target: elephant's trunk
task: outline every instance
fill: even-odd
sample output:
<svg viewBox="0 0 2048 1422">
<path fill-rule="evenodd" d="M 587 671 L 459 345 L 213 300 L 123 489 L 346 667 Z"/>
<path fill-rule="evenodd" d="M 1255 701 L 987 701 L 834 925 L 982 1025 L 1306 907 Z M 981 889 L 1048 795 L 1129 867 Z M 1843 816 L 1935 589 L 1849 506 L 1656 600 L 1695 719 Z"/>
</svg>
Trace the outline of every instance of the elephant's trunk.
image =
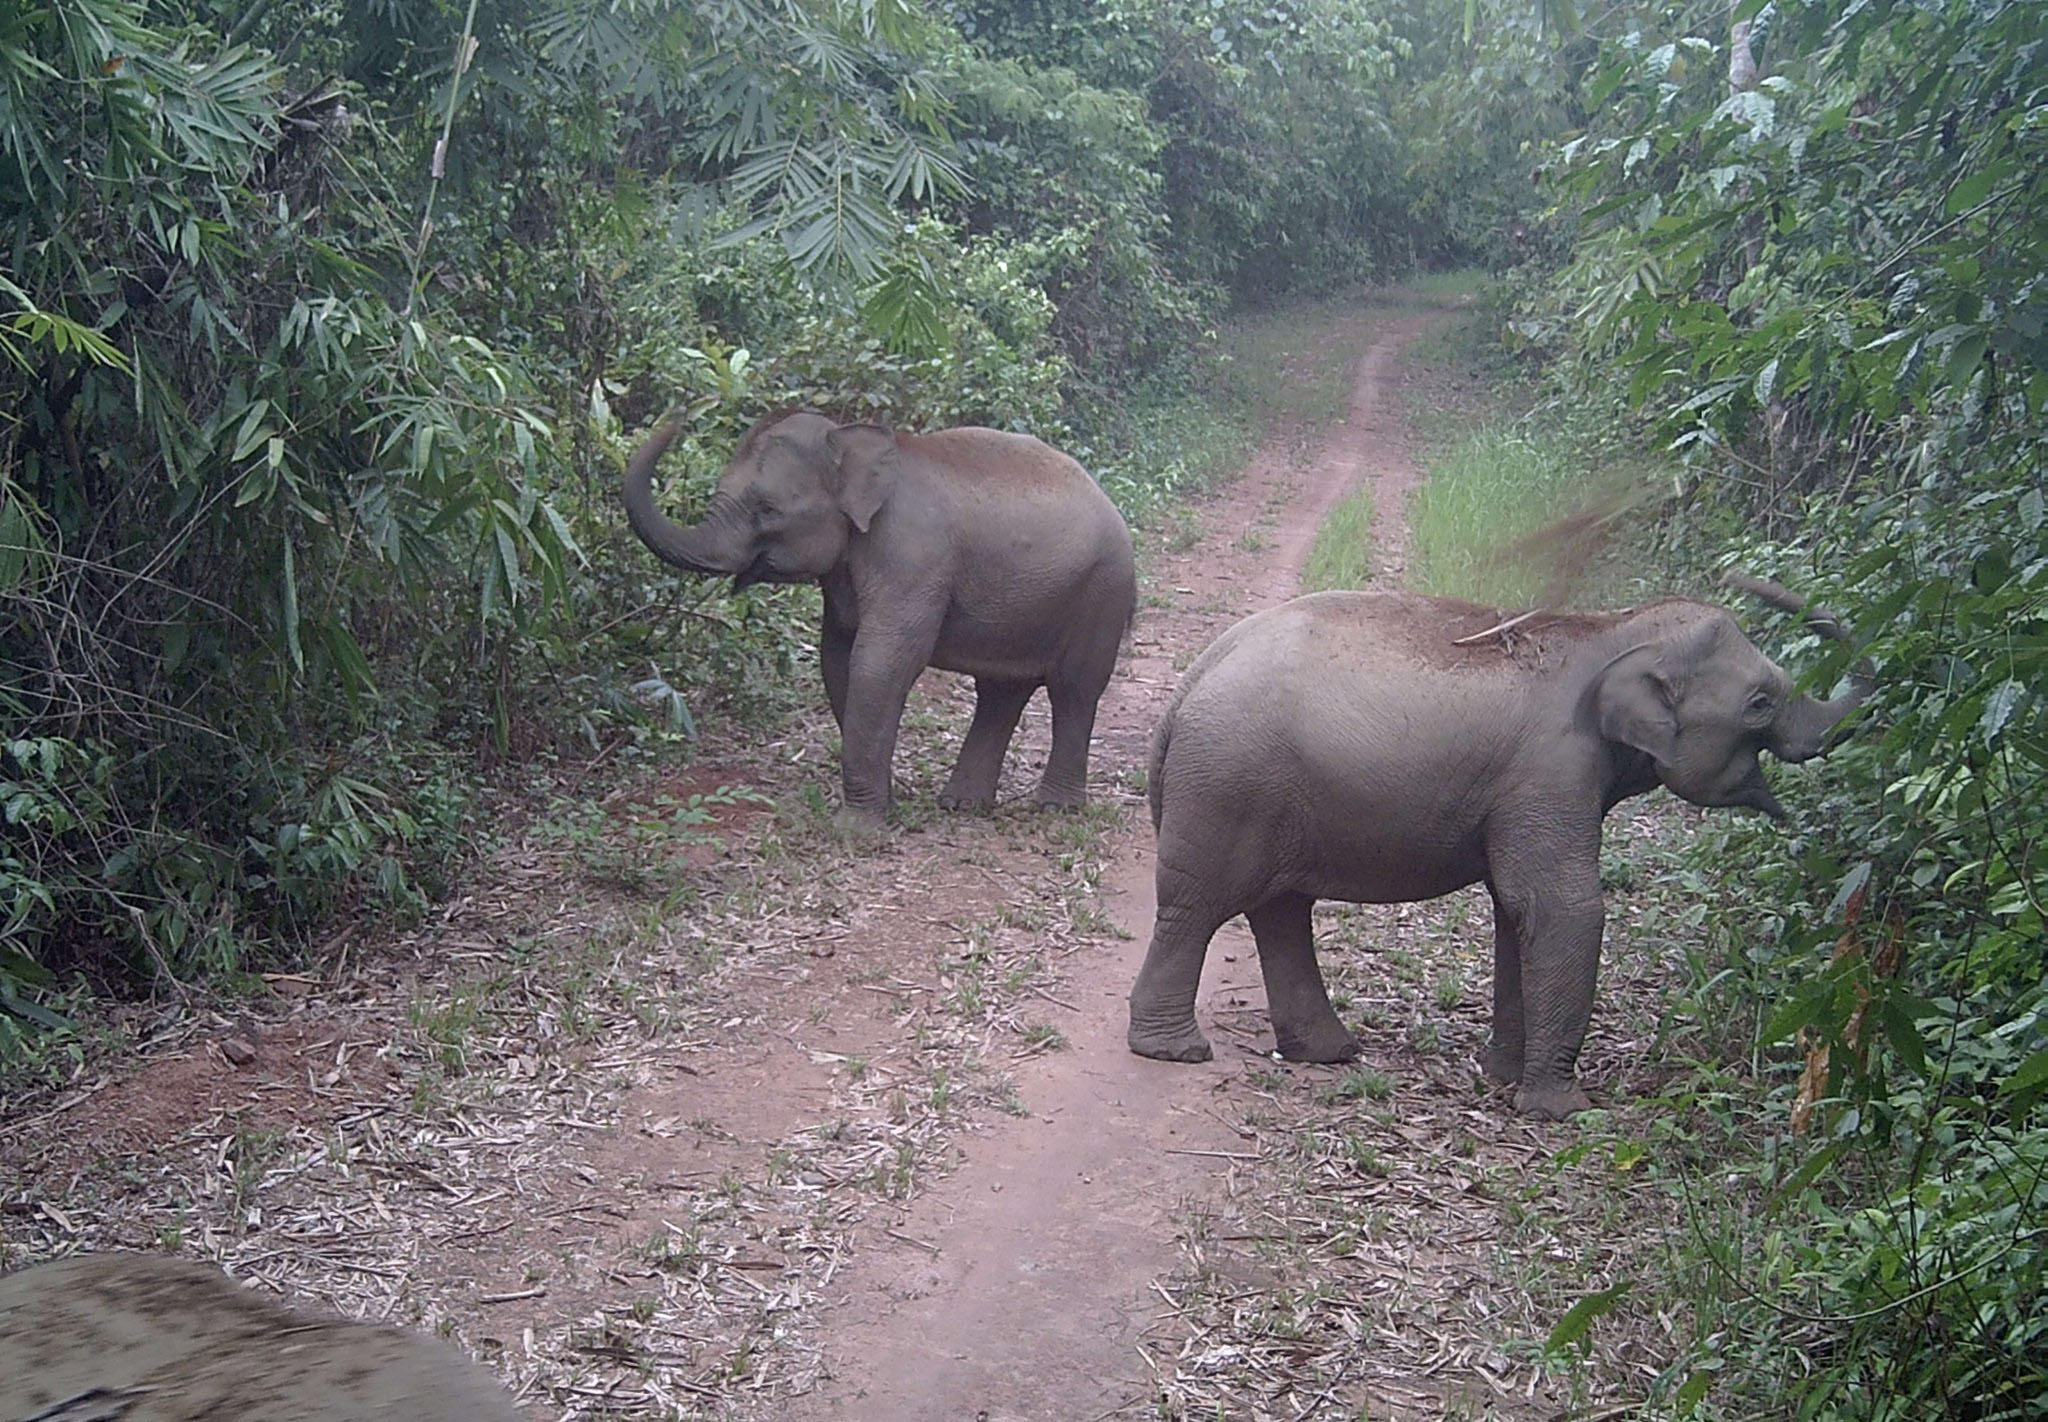
<svg viewBox="0 0 2048 1422">
<path fill-rule="evenodd" d="M 712 519 L 695 526 L 680 525 L 664 515 L 656 505 L 653 490 L 653 476 L 656 465 L 679 432 L 679 421 L 671 420 L 659 426 L 635 454 L 626 469 L 622 491 L 629 523 L 636 535 L 662 560 L 686 572 L 709 574 L 739 573 L 744 560 L 735 558 L 729 549 L 721 549 L 712 536 Z"/>
<path fill-rule="evenodd" d="M 1794 763 L 1809 759 L 1826 751 L 1837 726 L 1868 699 L 1875 687 L 1874 667 L 1869 658 L 1859 658 L 1850 669 L 1850 689 L 1839 697 L 1825 701 L 1805 696 L 1797 697 L 1782 709 L 1771 738 L 1771 750 L 1781 759 Z M 1854 639 L 1838 617 L 1778 583 L 1732 572 L 1724 575 L 1724 583 L 1742 589 L 1787 612 L 1802 615 L 1813 630 L 1853 647 Z"/>
<path fill-rule="evenodd" d="M 1860 669 L 1852 675 L 1852 688 L 1839 697 L 1825 701 L 1805 696 L 1794 698 L 1781 710 L 1769 745 L 1776 756 L 1789 762 L 1804 761 L 1822 753 L 1830 746 L 1835 728 L 1868 698 L 1872 683 L 1867 671 Z"/>
</svg>

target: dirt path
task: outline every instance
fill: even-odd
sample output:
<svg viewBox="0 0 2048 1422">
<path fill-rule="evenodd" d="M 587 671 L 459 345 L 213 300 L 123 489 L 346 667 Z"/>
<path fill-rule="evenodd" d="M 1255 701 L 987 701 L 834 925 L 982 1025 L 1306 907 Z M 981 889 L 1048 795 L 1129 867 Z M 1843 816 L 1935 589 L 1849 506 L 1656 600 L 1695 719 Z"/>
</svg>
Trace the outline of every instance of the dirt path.
<svg viewBox="0 0 2048 1422">
<path fill-rule="evenodd" d="M 1376 491 L 1376 574 L 1399 573 L 1404 492 L 1414 478 L 1398 394 L 1400 348 L 1447 313 L 1377 306 L 1340 318 L 1327 339 L 1359 358 L 1347 417 L 1274 443 L 1151 563 L 1131 653 L 1101 708 L 1089 814 L 1048 818 L 1007 806 L 990 820 L 933 814 L 928 803 L 970 708 L 958 678 L 926 678 L 912 700 L 899 753 L 907 827 L 879 852 L 847 852 L 804 805 L 830 777 L 822 712 L 771 743 L 731 738 L 685 773 L 611 767 L 560 785 L 555 806 L 514 834 L 437 915 L 394 942 L 330 948 L 322 971 L 273 977 L 267 998 L 152 1019 L 141 1058 L 88 1072 L 56 1099 L 0 1112 L 0 1268 L 79 1249 L 155 1249 L 197 1255 L 295 1300 L 447 1333 L 497 1366 L 535 1415 L 1071 1421 L 1151 1415 L 1186 1331 L 1162 1285 L 1198 1246 L 1206 1278 L 1270 1284 L 1259 1261 L 1224 1238 L 1191 1242 L 1187 1220 L 1236 1209 L 1274 1083 L 1256 956 L 1241 923 L 1219 935 L 1200 1009 L 1220 1058 L 1197 1068 L 1142 1061 L 1124 1048 L 1125 998 L 1152 921 L 1150 835 L 1136 781 L 1158 713 L 1188 661 L 1237 617 L 1291 596 L 1323 515 L 1361 482 Z M 1028 710 L 1002 797 L 1021 801 L 1049 738 L 1042 698 Z M 1442 1090 L 1421 1109 L 1470 1114 L 1470 1083 L 1444 1064 L 1417 1078 Z M 758 786 L 780 809 L 692 801 L 725 785 Z M 1411 1362 L 1379 1352 L 1381 1377 L 1409 1378 Z M 1306 1091 L 1332 1074 L 1308 1068 L 1287 1079 Z"/>
<path fill-rule="evenodd" d="M 1160 1307 L 1152 1285 L 1176 1264 L 1176 1217 L 1192 1197 L 1213 1193 L 1219 1168 L 1242 1149 L 1236 1130 L 1209 1104 L 1241 1071 L 1230 1055 L 1195 1067 L 1138 1059 L 1124 1045 L 1126 996 L 1151 928 L 1154 903 L 1150 826 L 1141 818 L 1115 838 L 1108 881 L 1112 918 L 1128 939 L 1118 948 L 1083 952 L 1065 973 L 1063 1029 L 1072 1049 L 1036 1059 L 1016 1081 L 1030 1118 L 1004 1122 L 967 1146 L 963 1164 L 909 1212 L 898 1231 L 926 1244 L 873 1256 L 845 1278 L 847 1294 L 826 1319 L 831 1382 L 789 1416 L 887 1418 L 913 1422 L 1091 1419 L 1144 1410 L 1156 1390 L 1139 1343 Z M 1282 445 L 1267 450 L 1207 513 L 1202 543 L 1156 566 L 1153 581 L 1177 600 L 1169 609 L 1140 615 L 1131 656 L 1101 708 L 1101 756 L 1110 765 L 1142 763 L 1153 725 L 1185 659 L 1230 620 L 1292 597 L 1316 533 L 1332 506 L 1363 482 L 1375 490 L 1376 530 L 1395 570 L 1406 539 L 1404 496 L 1416 477 L 1390 375 L 1401 348 L 1437 318 L 1413 315 L 1380 327 L 1353 325 L 1345 335 L 1368 340 L 1345 416 L 1305 464 Z M 1200 1004 L 1204 1022 L 1226 1019 L 1224 1040 L 1256 1055 L 1264 1028 L 1264 996 L 1248 931 L 1238 921 L 1220 935 Z"/>
</svg>

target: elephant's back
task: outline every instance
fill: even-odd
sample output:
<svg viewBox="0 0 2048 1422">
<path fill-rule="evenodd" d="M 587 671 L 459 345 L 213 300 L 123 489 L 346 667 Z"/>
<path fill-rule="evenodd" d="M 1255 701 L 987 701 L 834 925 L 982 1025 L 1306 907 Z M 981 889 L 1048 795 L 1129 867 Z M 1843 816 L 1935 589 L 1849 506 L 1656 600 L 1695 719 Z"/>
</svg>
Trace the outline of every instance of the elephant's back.
<svg viewBox="0 0 2048 1422">
<path fill-rule="evenodd" d="M 1402 669 L 1405 676 L 1430 681 L 1441 679 L 1465 687 L 1518 677 L 1538 679 L 1562 666 L 1567 657 L 1590 639 L 1624 621 L 1628 613 L 1585 613 L 1514 609 L 1403 590 L 1337 590 L 1306 595 L 1244 619 L 1254 641 L 1278 637 L 1294 654 L 1311 662 Z"/>
<path fill-rule="evenodd" d="M 1030 436 L 977 427 L 962 427 L 920 436 L 904 436 L 903 444 L 925 460 L 949 509 L 955 537 L 970 563 L 1025 571 L 1027 581 L 1062 589 L 1093 604 L 1104 599 L 1122 605 L 1126 621 L 1136 602 L 1135 558 L 1132 538 L 1120 512 L 1087 471 L 1070 456 Z"/>
<path fill-rule="evenodd" d="M 1466 621 L 1483 630 L 1498 621 L 1498 611 L 1402 591 L 1339 591 L 1308 595 L 1245 618 L 1218 637 L 1189 669 L 1169 706 L 1174 750 L 1208 762 L 1218 783 L 1255 775 L 1261 785 L 1298 779 L 1307 786 L 1325 786 L 1354 768 L 1397 754 L 1469 764 L 1477 748 L 1522 714 L 1524 676 L 1497 653 L 1455 645 L 1454 635 Z"/>
<path fill-rule="evenodd" d="M 1087 469 L 1068 454 L 1032 436 L 975 426 L 964 426 L 922 435 L 901 437 L 903 446 L 931 460 L 951 488 L 968 501 L 1045 502 L 1063 509 L 1071 516 L 1076 503 L 1108 516 L 1122 527 L 1122 516 Z"/>
</svg>

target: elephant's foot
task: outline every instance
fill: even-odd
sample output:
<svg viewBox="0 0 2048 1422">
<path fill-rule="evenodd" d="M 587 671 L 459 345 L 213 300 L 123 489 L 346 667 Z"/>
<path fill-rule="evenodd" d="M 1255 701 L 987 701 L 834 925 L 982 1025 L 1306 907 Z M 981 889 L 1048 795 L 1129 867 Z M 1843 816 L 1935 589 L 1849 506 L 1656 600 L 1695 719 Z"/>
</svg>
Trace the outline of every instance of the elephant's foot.
<svg viewBox="0 0 2048 1422">
<path fill-rule="evenodd" d="M 1213 1049 L 1191 1018 L 1184 1027 L 1171 1031 L 1157 1031 L 1142 1028 L 1134 1022 L 1129 1029 L 1126 1039 L 1130 1050 L 1137 1055 L 1165 1061 L 1191 1063 L 1212 1060 Z"/>
<path fill-rule="evenodd" d="M 1301 1030 L 1286 1030 L 1275 1024 L 1277 1047 L 1282 1058 L 1291 1061 L 1321 1064 L 1338 1064 L 1357 1060 L 1362 1049 L 1357 1041 L 1333 1016 L 1331 1021 Z"/>
<path fill-rule="evenodd" d="M 1523 1072 L 1524 1054 L 1520 1047 L 1510 1047 L 1497 1042 L 1490 1045 L 1482 1061 L 1482 1068 L 1487 1078 L 1498 1084 L 1511 1085 L 1518 1083 Z"/>
<path fill-rule="evenodd" d="M 1049 810 L 1074 811 L 1084 808 L 1087 802 L 1085 789 L 1064 790 L 1041 784 L 1032 794 L 1031 801 L 1037 808 Z"/>
<path fill-rule="evenodd" d="M 1516 1096 L 1516 1109 L 1522 1114 L 1546 1120 L 1562 1120 L 1578 1112 L 1592 1109 L 1592 1103 L 1584 1091 L 1574 1082 L 1568 1080 L 1562 1083 L 1552 1082 L 1538 1083 L 1524 1082 L 1519 1086 Z"/>
<path fill-rule="evenodd" d="M 938 804 L 944 811 L 986 814 L 994 810 L 995 798 L 993 792 L 982 793 L 969 790 L 957 790 L 950 786 L 938 796 Z"/>
</svg>

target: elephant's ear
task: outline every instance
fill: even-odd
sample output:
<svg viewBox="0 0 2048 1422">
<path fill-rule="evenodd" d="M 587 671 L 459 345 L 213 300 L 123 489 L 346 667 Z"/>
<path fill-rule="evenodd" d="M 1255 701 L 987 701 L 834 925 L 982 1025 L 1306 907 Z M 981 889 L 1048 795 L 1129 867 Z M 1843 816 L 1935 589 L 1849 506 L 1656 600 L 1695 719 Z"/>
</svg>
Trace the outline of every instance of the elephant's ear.
<svg viewBox="0 0 2048 1422">
<path fill-rule="evenodd" d="M 1679 681 L 1668 669 L 1663 651 L 1655 642 L 1634 647 L 1611 660 L 1598 676 L 1594 694 L 1601 738 L 1640 750 L 1661 764 L 1668 761 L 1674 750 L 1678 733 L 1677 705 L 1683 692 Z"/>
<path fill-rule="evenodd" d="M 900 453 L 894 433 L 877 425 L 845 425 L 831 431 L 827 436 L 834 460 L 834 494 L 839 506 L 860 533 L 864 533 L 892 490 L 900 473 Z"/>
</svg>

